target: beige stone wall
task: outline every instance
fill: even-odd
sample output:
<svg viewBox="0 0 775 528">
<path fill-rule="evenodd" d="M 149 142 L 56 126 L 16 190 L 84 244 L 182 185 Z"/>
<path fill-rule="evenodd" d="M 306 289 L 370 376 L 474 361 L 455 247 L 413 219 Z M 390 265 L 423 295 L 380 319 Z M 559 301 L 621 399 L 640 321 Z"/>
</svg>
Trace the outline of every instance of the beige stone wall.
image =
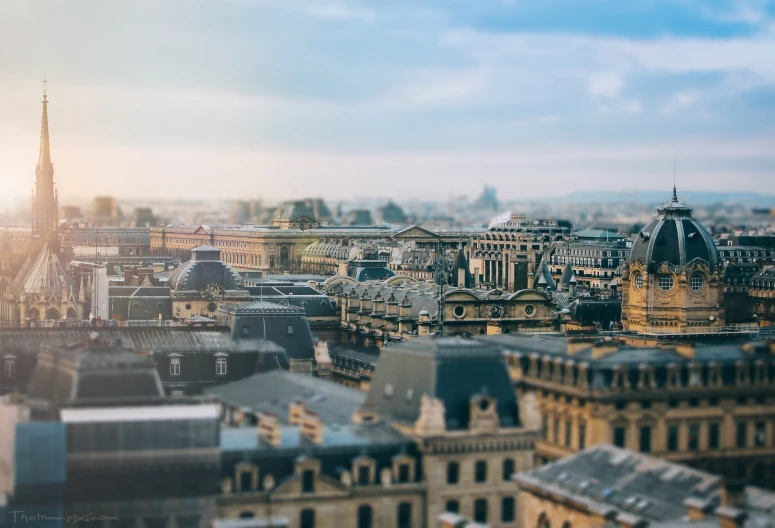
<svg viewBox="0 0 775 528">
<path fill-rule="evenodd" d="M 315 528 L 333 528 L 356 527 L 358 510 L 363 505 L 371 506 L 373 515 L 373 527 L 378 528 L 395 528 L 397 524 L 398 506 L 403 503 L 411 504 L 413 528 L 423 526 L 422 521 L 424 498 L 422 492 L 417 485 L 411 485 L 411 490 L 402 493 L 396 489 L 385 490 L 378 487 L 366 495 L 363 491 L 363 496 L 353 496 L 355 493 L 342 496 L 327 496 L 323 493 L 310 496 L 298 495 L 294 497 L 281 498 L 269 504 L 262 500 L 251 502 L 248 496 L 243 498 L 243 504 L 225 504 L 223 500 L 219 501 L 219 515 L 223 518 L 239 518 L 240 514 L 249 512 L 259 517 L 272 515 L 286 517 L 289 521 L 289 528 L 299 528 L 301 512 L 306 509 L 313 509 L 315 513 Z"/>
<path fill-rule="evenodd" d="M 518 494 L 519 512 L 519 528 L 539 528 L 539 520 L 546 518 L 550 524 L 541 523 L 543 527 L 558 528 L 598 528 L 605 525 L 606 521 L 598 516 L 579 511 L 546 499 L 540 498 L 525 490 L 520 490 Z"/>
</svg>

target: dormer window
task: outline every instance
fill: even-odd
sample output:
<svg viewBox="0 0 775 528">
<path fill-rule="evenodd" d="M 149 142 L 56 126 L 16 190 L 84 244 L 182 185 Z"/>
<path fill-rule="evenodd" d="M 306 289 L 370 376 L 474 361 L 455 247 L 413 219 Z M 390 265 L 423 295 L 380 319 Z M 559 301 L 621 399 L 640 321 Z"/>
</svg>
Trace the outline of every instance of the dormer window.
<svg viewBox="0 0 775 528">
<path fill-rule="evenodd" d="M 227 374 L 227 359 L 224 357 L 220 357 L 216 359 L 216 375 L 223 375 Z"/>
<path fill-rule="evenodd" d="M 5 358 L 3 362 L 3 374 L 6 379 L 11 379 L 15 377 L 16 373 L 16 358 Z"/>
<path fill-rule="evenodd" d="M 736 381 L 738 385 L 745 385 L 749 384 L 749 365 L 743 361 L 739 361 L 737 364 Z"/>
<path fill-rule="evenodd" d="M 176 376 L 180 375 L 181 371 L 180 358 L 178 357 L 174 357 L 170 359 L 170 375 L 172 376 Z"/>
</svg>

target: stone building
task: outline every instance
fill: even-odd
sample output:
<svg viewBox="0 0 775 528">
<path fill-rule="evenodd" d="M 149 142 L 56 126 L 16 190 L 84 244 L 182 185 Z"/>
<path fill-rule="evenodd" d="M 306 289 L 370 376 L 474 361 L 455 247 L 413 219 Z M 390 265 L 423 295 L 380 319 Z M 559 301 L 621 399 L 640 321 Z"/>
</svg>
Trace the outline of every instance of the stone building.
<svg viewBox="0 0 775 528">
<path fill-rule="evenodd" d="M 509 215 L 508 218 L 496 218 L 485 232 L 474 236 L 471 241 L 470 268 L 476 281 L 492 288 L 498 288 L 513 292 L 530 287 L 545 253 L 549 251 L 553 245 L 566 239 L 570 233 L 570 228 L 555 220 L 539 219 L 529 219 L 522 215 Z"/>
<path fill-rule="evenodd" d="M 29 522 L 46 526 L 62 526 L 75 516 L 88 517 L 79 524 L 192 528 L 206 528 L 214 517 L 220 458 L 218 413 L 215 405 L 181 400 L 174 402 L 166 399 L 154 363 L 133 350 L 92 339 L 87 343 L 56 349 L 43 347 L 26 397 L 6 396 L 0 402 L 3 478 L 0 482 L 0 493 L 9 515 L 16 515 L 13 524 Z"/>
<path fill-rule="evenodd" d="M 639 233 L 623 273 L 622 282 L 623 303 L 622 320 L 625 330 L 645 334 L 697 334 L 718 333 L 725 325 L 724 300 L 724 271 L 719 261 L 718 250 L 708 232 L 693 218 L 691 209 L 678 199 L 674 188 L 673 198 L 658 210 L 658 216 Z"/>
<path fill-rule="evenodd" d="M 431 282 L 420 282 L 408 277 L 397 276 L 381 282 L 358 282 L 345 276 L 334 276 L 323 283 L 324 291 L 336 298 L 341 320 L 342 340 L 366 346 L 377 345 L 418 336 L 427 336 L 436 331 L 439 325 L 439 286 Z M 444 327 L 447 331 L 472 335 L 526 331 L 545 332 L 558 330 L 560 317 L 556 312 L 552 299 L 547 293 L 531 289 L 508 294 L 496 290 L 490 291 L 444 286 Z"/>
<path fill-rule="evenodd" d="M 233 267 L 220 259 L 221 251 L 211 246 L 203 245 L 192 250 L 192 259 L 178 267 L 170 274 L 169 285 L 171 290 L 173 317 L 181 319 L 197 316 L 214 317 L 221 304 L 233 304 L 241 302 L 250 302 L 250 293 L 242 288 L 240 275 Z"/>
<path fill-rule="evenodd" d="M 724 516 L 727 499 L 723 480 L 718 476 L 644 454 L 601 444 L 572 456 L 526 473 L 518 474 L 514 479 L 519 491 L 519 524 L 521 528 L 597 528 L 603 526 L 614 526 L 624 528 L 645 528 L 649 526 L 669 526 L 691 520 L 687 525 L 694 526 L 711 511 Z"/>
<path fill-rule="evenodd" d="M 225 405 L 225 420 L 232 425 L 236 416 L 242 427 L 227 427 L 222 434 L 222 494 L 217 501 L 220 518 L 261 518 L 277 515 L 287 518 L 291 527 L 433 527 L 445 509 L 485 520 L 493 528 L 517 527 L 516 489 L 511 481 L 512 474 L 533 468 L 533 444 L 539 436 L 540 419 L 517 399 L 500 351 L 491 345 L 459 337 L 441 337 L 416 340 L 383 350 L 369 394 L 343 387 L 289 373 L 269 373 L 258 376 L 254 383 L 212 390 Z"/>
<path fill-rule="evenodd" d="M 772 344 L 735 342 L 688 345 L 639 341 L 633 346 L 624 340 L 594 338 L 574 339 L 563 336 L 531 336 L 512 334 L 478 338 L 496 344 L 505 352 L 512 377 L 522 395 L 533 394 L 543 421 L 544 436 L 536 445 L 536 456 L 540 462 L 554 461 L 600 443 L 607 443 L 689 465 L 724 477 L 731 492 L 739 492 L 744 485 L 753 483 L 769 488 L 775 480 L 775 431 L 773 386 L 775 379 Z"/>
</svg>

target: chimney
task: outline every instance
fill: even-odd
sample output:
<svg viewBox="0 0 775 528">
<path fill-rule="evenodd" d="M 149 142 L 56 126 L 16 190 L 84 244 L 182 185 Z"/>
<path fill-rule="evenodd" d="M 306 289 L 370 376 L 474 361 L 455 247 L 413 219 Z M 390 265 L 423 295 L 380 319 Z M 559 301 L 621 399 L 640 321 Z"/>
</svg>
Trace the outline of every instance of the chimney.
<svg viewBox="0 0 775 528">
<path fill-rule="evenodd" d="M 621 528 L 645 528 L 648 526 L 648 522 L 641 517 L 636 515 L 624 512 L 620 512 L 616 517 L 616 521 Z"/>
<path fill-rule="evenodd" d="M 281 431 L 282 427 L 276 415 L 269 413 L 259 413 L 258 418 L 258 433 L 260 437 L 275 447 L 281 445 Z"/>
<path fill-rule="evenodd" d="M 727 506 L 716 509 L 716 514 L 720 519 L 720 528 L 742 528 L 744 525 L 748 515 L 743 511 L 739 509 Z"/>
<path fill-rule="evenodd" d="M 568 354 L 572 356 L 584 350 L 586 350 L 592 347 L 592 343 L 588 340 L 582 339 L 578 339 L 574 340 L 568 340 Z"/>
<path fill-rule="evenodd" d="M 677 353 L 684 357 L 688 359 L 695 359 L 696 350 L 695 344 L 691 343 L 679 343 L 675 349 Z"/>
<path fill-rule="evenodd" d="M 300 400 L 295 400 L 289 407 L 289 418 L 288 423 L 291 425 L 300 425 L 303 417 L 307 411 L 306 406 L 304 402 Z"/>
<path fill-rule="evenodd" d="M 592 353 L 592 359 L 595 360 L 603 357 L 615 352 L 619 351 L 619 346 L 618 342 L 611 340 L 602 340 L 594 343 Z"/>
<path fill-rule="evenodd" d="M 317 413 L 308 410 L 302 417 L 300 425 L 300 434 L 305 437 L 317 445 L 322 444 L 324 439 L 324 430 L 322 421 Z"/>
<path fill-rule="evenodd" d="M 683 502 L 683 504 L 686 508 L 688 517 L 690 521 L 698 521 L 704 519 L 706 515 L 712 512 L 714 507 L 711 501 L 701 499 L 694 497 L 690 497 Z"/>
</svg>

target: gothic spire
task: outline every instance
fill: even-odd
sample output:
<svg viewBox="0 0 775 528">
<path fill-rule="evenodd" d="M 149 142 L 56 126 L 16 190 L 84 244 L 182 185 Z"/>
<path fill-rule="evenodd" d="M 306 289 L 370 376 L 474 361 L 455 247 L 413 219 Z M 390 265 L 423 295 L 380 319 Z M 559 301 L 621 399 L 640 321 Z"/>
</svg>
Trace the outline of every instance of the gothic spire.
<svg viewBox="0 0 775 528">
<path fill-rule="evenodd" d="M 33 236 L 43 236 L 56 233 L 58 221 L 58 203 L 54 183 L 54 170 L 50 152 L 47 93 L 44 87 L 42 106 L 42 116 L 39 158 L 36 169 L 36 179 L 33 203 L 33 217 L 32 222 Z M 44 79 L 44 86 L 47 81 Z"/>
</svg>

